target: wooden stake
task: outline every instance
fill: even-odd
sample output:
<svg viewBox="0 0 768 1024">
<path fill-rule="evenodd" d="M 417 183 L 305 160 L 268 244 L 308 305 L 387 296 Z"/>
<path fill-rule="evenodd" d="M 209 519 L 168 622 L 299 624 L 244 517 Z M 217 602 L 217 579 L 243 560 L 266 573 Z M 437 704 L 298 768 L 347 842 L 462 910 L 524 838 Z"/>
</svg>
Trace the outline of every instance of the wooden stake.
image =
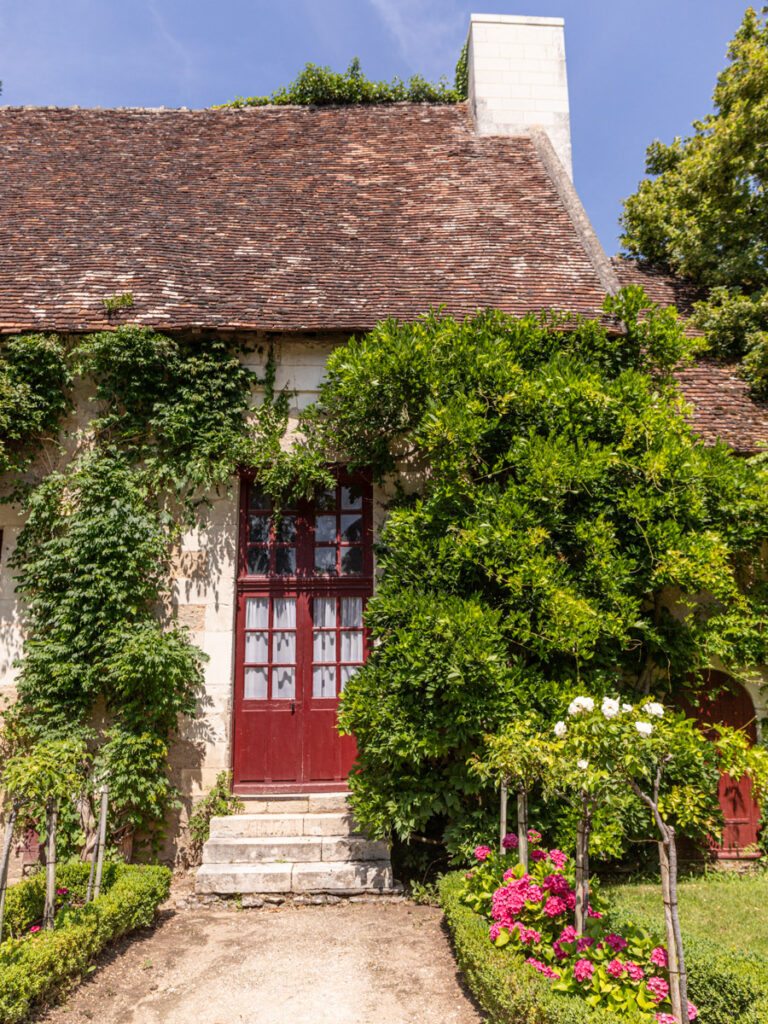
<svg viewBox="0 0 768 1024">
<path fill-rule="evenodd" d="M 53 929 L 55 909 L 56 885 L 56 838 L 57 816 L 57 800 L 49 798 L 46 809 L 46 893 L 43 918 L 43 926 L 47 929 Z"/>
<path fill-rule="evenodd" d="M 507 809 L 508 795 L 507 786 L 505 783 L 501 785 L 500 794 L 500 821 L 499 844 L 499 850 L 502 855 L 506 852 L 503 843 L 504 838 L 507 833 Z"/>
<path fill-rule="evenodd" d="M 11 848 L 15 824 L 20 804 L 19 799 L 14 799 L 6 826 L 2 857 L 0 865 L 0 943 L 2 939 L 5 901 L 7 888 L 7 879 Z"/>
<path fill-rule="evenodd" d="M 578 935 L 583 935 L 586 919 L 586 911 L 584 885 L 584 841 L 585 823 L 584 819 L 580 818 L 577 825 L 575 876 L 575 930 Z"/>
<path fill-rule="evenodd" d="M 108 789 L 105 784 L 101 790 L 101 803 L 99 819 L 99 830 L 98 849 L 95 884 L 94 891 L 94 899 L 98 897 L 100 892 L 106 835 L 107 816 L 108 808 Z"/>
<path fill-rule="evenodd" d="M 519 790 L 517 797 L 517 807 L 518 837 L 519 841 L 518 852 L 519 860 L 527 873 L 529 864 L 528 853 L 528 844 L 527 795 L 524 790 Z"/>
</svg>

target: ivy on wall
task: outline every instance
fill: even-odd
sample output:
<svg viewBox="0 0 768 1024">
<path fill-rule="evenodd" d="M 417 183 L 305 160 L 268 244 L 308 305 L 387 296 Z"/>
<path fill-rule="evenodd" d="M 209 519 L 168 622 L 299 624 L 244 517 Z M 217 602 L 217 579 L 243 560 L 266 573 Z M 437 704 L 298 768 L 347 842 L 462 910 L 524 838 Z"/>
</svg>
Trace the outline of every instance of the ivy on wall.
<svg viewBox="0 0 768 1024">
<path fill-rule="evenodd" d="M 268 357 L 265 378 L 257 379 L 222 342 L 208 336 L 186 344 L 146 328 L 127 325 L 65 345 L 59 338 L 38 335 L 7 339 L 0 350 L 0 394 L 13 396 L 1 406 L 7 444 L 3 451 L 5 495 L 19 501 L 26 520 L 11 559 L 18 594 L 24 603 L 25 641 L 19 666 L 17 702 L 5 714 L 4 737 L 7 753 L 30 748 L 40 741 L 80 735 L 90 751 L 90 785 L 109 780 L 114 824 L 146 834 L 157 846 L 167 814 L 179 797 L 169 778 L 168 747 L 178 731 L 180 716 L 196 716 L 204 656 L 177 621 L 164 628 L 158 618 L 158 602 L 169 603 L 169 555 L 183 528 L 198 524 L 205 509 L 205 494 L 228 485 L 238 464 L 268 468 L 269 484 L 278 495 L 297 480 L 278 453 L 288 422 L 289 395 L 274 390 L 274 359 Z M 73 407 L 71 389 L 75 381 L 86 389 L 94 408 L 88 423 L 78 431 L 58 436 L 63 414 Z M 64 822 L 69 846 L 83 844 L 90 816 L 87 812 L 78 820 L 71 812 Z M 53 465 L 39 458 L 45 440 L 60 448 Z M 254 405 L 254 385 L 261 386 L 265 400 Z"/>
</svg>

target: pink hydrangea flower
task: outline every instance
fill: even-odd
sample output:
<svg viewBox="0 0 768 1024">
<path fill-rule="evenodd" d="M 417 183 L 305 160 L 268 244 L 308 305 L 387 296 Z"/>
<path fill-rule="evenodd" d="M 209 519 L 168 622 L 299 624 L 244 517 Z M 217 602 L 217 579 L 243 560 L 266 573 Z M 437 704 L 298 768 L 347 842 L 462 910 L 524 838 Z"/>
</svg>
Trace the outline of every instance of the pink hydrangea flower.
<svg viewBox="0 0 768 1024">
<path fill-rule="evenodd" d="M 604 916 L 603 913 L 597 911 L 590 907 L 588 907 L 587 911 L 589 918 L 600 919 Z"/>
<path fill-rule="evenodd" d="M 642 967 L 631 961 L 625 962 L 625 968 L 630 978 L 633 982 L 639 982 L 644 978 L 645 973 Z"/>
<path fill-rule="evenodd" d="M 612 959 L 606 967 L 606 971 L 613 977 L 618 979 L 624 972 L 624 965 L 619 959 Z"/>
<path fill-rule="evenodd" d="M 478 861 L 482 862 L 485 861 L 490 854 L 492 850 L 487 846 L 481 845 L 476 847 L 474 851 L 474 855 Z"/>
<path fill-rule="evenodd" d="M 594 944 L 594 939 L 587 936 L 583 936 L 578 939 L 577 944 L 577 951 L 582 952 L 587 949 L 591 948 Z"/>
<path fill-rule="evenodd" d="M 527 900 L 534 903 L 540 903 L 544 897 L 544 890 L 539 886 L 535 884 L 531 884 L 528 889 L 527 896 Z"/>
<path fill-rule="evenodd" d="M 559 980 L 560 975 L 555 972 L 549 966 L 534 958 L 527 958 L 525 962 L 532 965 L 539 973 L 552 980 Z"/>
<path fill-rule="evenodd" d="M 657 1024 L 679 1024 L 679 1023 L 676 1017 L 669 1013 L 663 1012 L 656 1012 L 654 1019 Z"/>
<path fill-rule="evenodd" d="M 574 966 L 574 976 L 577 982 L 581 983 L 581 982 L 590 980 L 594 972 L 594 965 L 587 959 L 581 959 L 576 962 Z"/>
<path fill-rule="evenodd" d="M 514 878 L 514 868 L 509 868 L 503 875 L 503 881 L 507 881 Z"/>
<path fill-rule="evenodd" d="M 497 922 L 490 926 L 489 937 L 491 942 L 495 942 L 499 936 L 501 932 L 501 927 Z"/>
<path fill-rule="evenodd" d="M 695 1020 L 698 1016 L 698 1010 L 696 1006 L 688 999 L 688 1017 L 689 1021 Z"/>
<path fill-rule="evenodd" d="M 566 854 L 558 849 L 549 850 L 549 860 L 553 863 L 556 868 L 561 869 L 564 867 L 567 862 L 568 858 Z"/>
<path fill-rule="evenodd" d="M 532 851 L 531 857 L 532 861 L 537 862 L 544 861 L 547 857 L 547 852 L 540 849 L 536 849 Z"/>
<path fill-rule="evenodd" d="M 667 998 L 669 991 L 669 984 L 662 978 L 657 976 L 653 976 L 647 980 L 646 985 L 648 991 L 654 1001 L 660 1002 Z"/>
<path fill-rule="evenodd" d="M 555 896 L 549 898 L 544 906 L 544 913 L 552 919 L 562 913 L 567 909 L 567 905 L 565 901 L 559 897 Z"/>
<path fill-rule="evenodd" d="M 664 968 L 668 968 L 668 956 L 665 947 L 661 946 L 657 946 L 653 950 L 650 957 L 650 961 L 655 965 Z"/>
<path fill-rule="evenodd" d="M 564 942 L 574 942 L 577 938 L 577 933 L 575 929 L 572 925 L 568 925 L 563 930 L 559 937 L 559 941 Z"/>
<path fill-rule="evenodd" d="M 571 890 L 567 879 L 564 875 L 554 873 L 546 876 L 543 880 L 542 886 L 554 895 L 563 897 Z"/>
<path fill-rule="evenodd" d="M 541 940 L 541 934 L 536 931 L 535 929 L 526 927 L 523 922 L 517 921 L 512 926 L 512 930 L 517 929 L 519 933 L 519 937 L 522 944 L 528 945 L 540 942 Z"/>
<path fill-rule="evenodd" d="M 36 925 L 35 925 L 30 928 L 30 933 L 35 933 L 40 931 L 41 930 L 40 926 Z"/>
<path fill-rule="evenodd" d="M 519 842 L 518 836 L 513 833 L 508 833 L 503 837 L 502 844 L 503 848 L 508 851 L 513 850 L 518 848 Z"/>
<path fill-rule="evenodd" d="M 56 890 L 56 894 L 60 896 L 68 894 L 68 889 L 66 888 L 59 888 Z"/>
<path fill-rule="evenodd" d="M 527 833 L 527 837 L 530 844 L 535 845 L 541 841 L 542 837 L 541 833 L 533 829 L 529 829 Z"/>
<path fill-rule="evenodd" d="M 468 880 L 472 879 L 474 876 L 473 872 L 468 872 L 466 873 L 465 874 L 465 879 Z"/>
<path fill-rule="evenodd" d="M 576 897 L 574 891 L 569 890 L 565 897 L 566 906 L 568 910 L 574 910 L 576 903 Z"/>
<path fill-rule="evenodd" d="M 627 948 L 627 941 L 622 937 L 616 934 L 612 933 L 606 937 L 605 941 L 606 943 L 614 953 L 620 952 Z"/>
</svg>

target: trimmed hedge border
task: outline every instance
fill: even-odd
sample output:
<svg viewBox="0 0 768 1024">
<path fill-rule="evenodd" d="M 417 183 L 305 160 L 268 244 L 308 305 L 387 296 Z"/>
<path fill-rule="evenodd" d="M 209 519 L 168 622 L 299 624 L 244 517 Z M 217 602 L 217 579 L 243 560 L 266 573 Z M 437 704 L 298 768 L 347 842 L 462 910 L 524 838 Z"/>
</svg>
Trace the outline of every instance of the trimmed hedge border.
<svg viewBox="0 0 768 1024">
<path fill-rule="evenodd" d="M 57 927 L 29 938 L 13 939 L 0 945 L 0 1024 L 17 1024 L 24 1019 L 34 1004 L 50 998 L 66 982 L 82 976 L 91 961 L 109 944 L 127 932 L 152 925 L 158 905 L 168 896 L 171 876 L 170 869 L 157 866 L 110 865 L 105 868 L 104 887 L 98 899 L 83 907 L 66 913 Z M 30 921 L 36 920 L 43 907 L 39 897 L 44 894 L 44 873 L 18 884 L 8 891 L 8 909 L 14 933 L 27 929 Z M 79 888 L 87 882 L 89 865 L 63 865 L 57 876 L 58 885 L 69 889 L 68 895 L 80 896 Z"/>
<path fill-rule="evenodd" d="M 616 1015 L 603 1010 L 592 1010 L 580 999 L 551 992 L 549 984 L 524 963 L 524 957 L 508 947 L 497 949 L 488 940 L 488 921 L 458 901 L 464 880 L 462 872 L 445 875 L 439 882 L 440 901 L 454 945 L 456 959 L 470 989 L 486 1013 L 491 1024 L 617 1024 Z M 689 991 L 700 1012 L 697 1024 L 766 1024 L 768 1020 L 768 959 L 755 954 L 751 955 L 729 950 L 713 942 L 683 934 L 689 978 Z M 633 922 L 651 933 L 659 933 L 658 922 L 650 917 L 612 914 L 610 918 L 611 927 L 618 932 Z"/>
</svg>

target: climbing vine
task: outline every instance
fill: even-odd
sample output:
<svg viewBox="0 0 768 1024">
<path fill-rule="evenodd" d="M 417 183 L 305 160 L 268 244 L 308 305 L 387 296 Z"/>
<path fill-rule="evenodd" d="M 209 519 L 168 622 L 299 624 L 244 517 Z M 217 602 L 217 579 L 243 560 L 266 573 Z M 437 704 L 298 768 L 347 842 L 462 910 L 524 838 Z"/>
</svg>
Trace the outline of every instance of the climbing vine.
<svg viewBox="0 0 768 1024">
<path fill-rule="evenodd" d="M 11 558 L 18 594 L 25 604 L 25 641 L 17 681 L 18 700 L 5 715 L 4 742 L 8 755 L 65 737 L 79 736 L 89 751 L 86 791 L 108 779 L 115 829 L 137 831 L 158 845 L 165 819 L 179 797 L 169 775 L 168 753 L 182 716 L 195 717 L 205 657 L 175 619 L 163 626 L 157 610 L 170 604 L 170 554 L 183 529 L 202 522 L 207 494 L 228 485 L 237 466 L 271 466 L 269 485 L 280 494 L 296 483 L 295 475 L 277 455 L 288 424 L 289 395 L 275 392 L 274 360 L 269 356 L 265 376 L 259 380 L 221 341 L 208 337 L 184 343 L 146 328 L 126 324 L 113 331 L 94 333 L 68 346 L 55 337 L 32 336 L 9 339 L 2 347 L 0 386 L 10 393 L 19 377 L 26 384 L 20 399 L 1 405 L 12 443 L 5 449 L 5 494 L 19 501 L 26 520 Z M 60 434 L 63 414 L 73 406 L 71 387 L 76 380 L 88 391 L 93 415 L 80 429 Z M 88 798 L 65 814 L 63 823 L 70 844 L 85 843 L 94 820 Z M 47 435 L 58 442 L 57 460 L 40 460 Z M 254 387 L 260 386 L 265 400 L 254 405 Z M 22 470 L 30 470 L 23 488 L 17 484 Z"/>
</svg>

